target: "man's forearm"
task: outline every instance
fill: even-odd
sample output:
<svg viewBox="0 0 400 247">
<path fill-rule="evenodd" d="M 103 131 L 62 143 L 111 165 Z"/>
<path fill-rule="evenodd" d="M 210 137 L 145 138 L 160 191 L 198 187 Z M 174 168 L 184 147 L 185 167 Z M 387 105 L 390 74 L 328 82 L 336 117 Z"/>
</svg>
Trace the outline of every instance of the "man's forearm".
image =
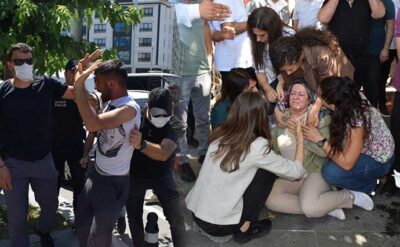
<svg viewBox="0 0 400 247">
<path fill-rule="evenodd" d="M 236 34 L 237 35 L 239 35 L 247 31 L 247 22 L 236 22 L 235 24 L 234 22 L 234 26 Z"/>
<path fill-rule="evenodd" d="M 165 147 L 163 148 L 160 144 L 156 144 L 148 141 L 146 141 L 146 148 L 144 148 L 141 152 L 150 158 L 154 160 L 161 161 L 165 161 L 171 156 L 173 151 L 176 147 L 176 145 L 174 148 L 170 147 Z"/>
<path fill-rule="evenodd" d="M 325 6 L 321 7 L 321 8 L 318 14 L 318 20 L 323 24 L 329 24 L 336 10 L 339 0 L 329 0 L 329 1 Z"/>
<path fill-rule="evenodd" d="M 98 117 L 95 111 L 91 108 L 89 103 L 88 101 L 87 94 L 85 90 L 84 85 L 83 83 L 76 83 L 74 87 L 74 89 L 75 99 L 82 119 L 88 131 L 91 131 L 96 125 L 98 121 Z"/>
</svg>

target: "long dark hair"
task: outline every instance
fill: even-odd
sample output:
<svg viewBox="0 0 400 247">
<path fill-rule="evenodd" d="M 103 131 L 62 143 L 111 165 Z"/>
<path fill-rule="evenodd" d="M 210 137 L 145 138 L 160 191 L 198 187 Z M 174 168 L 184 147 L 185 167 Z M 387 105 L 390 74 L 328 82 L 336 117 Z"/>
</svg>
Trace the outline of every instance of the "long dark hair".
<svg viewBox="0 0 400 247">
<path fill-rule="evenodd" d="M 332 114 L 332 120 L 329 128 L 330 130 L 330 138 L 329 142 L 332 148 L 329 154 L 331 156 L 341 152 L 343 152 L 345 140 L 350 137 L 350 128 L 361 127 L 359 126 L 355 126 L 355 121 L 359 122 L 361 121 L 364 128 L 364 136 L 363 134 L 364 141 L 367 137 L 370 129 L 370 121 L 365 114 L 369 109 L 370 106 L 367 100 L 361 96 L 354 81 L 347 77 L 344 78 L 340 77 L 333 76 L 323 79 L 320 84 L 321 97 L 326 103 L 335 105 L 335 109 Z"/>
<path fill-rule="evenodd" d="M 279 69 L 285 65 L 289 64 L 293 64 L 299 62 L 302 52 L 303 47 L 323 46 L 328 47 L 334 57 L 338 55 L 342 52 L 336 37 L 330 32 L 326 30 L 320 30 L 310 27 L 306 27 L 297 32 L 294 36 L 288 37 L 282 37 L 272 44 L 269 50 L 270 54 L 271 61 L 275 71 L 279 74 Z"/>
<path fill-rule="evenodd" d="M 268 43 L 271 44 L 277 40 L 278 38 L 282 37 L 283 30 L 285 26 L 288 27 L 281 19 L 277 13 L 272 9 L 268 7 L 261 7 L 254 10 L 249 16 L 247 22 L 248 35 L 251 41 L 252 53 L 256 70 L 264 68 L 263 56 L 266 44 L 261 42 L 257 42 L 256 36 L 251 29 L 256 28 L 261 30 L 266 31 L 268 35 Z"/>
<path fill-rule="evenodd" d="M 257 81 L 256 75 L 254 70 L 255 69 L 251 67 L 249 68 L 232 68 L 228 74 L 228 75 L 222 85 L 221 90 L 221 96 L 217 101 L 215 105 L 216 105 L 220 102 L 226 99 L 228 99 L 233 103 L 239 94 L 241 94 L 245 88 L 249 85 L 249 80 L 251 79 Z"/>
<path fill-rule="evenodd" d="M 272 140 L 270 130 L 268 113 L 269 109 L 267 100 L 258 92 L 247 92 L 239 95 L 230 109 L 228 116 L 227 121 L 219 126 L 211 132 L 209 139 L 209 143 L 218 140 L 218 149 L 211 154 L 214 159 L 223 157 L 220 167 L 224 172 L 233 172 L 239 169 L 239 165 L 249 152 L 251 143 L 260 136 L 268 140 L 268 145 L 266 146 L 265 153 L 269 153 L 272 145 Z"/>
</svg>

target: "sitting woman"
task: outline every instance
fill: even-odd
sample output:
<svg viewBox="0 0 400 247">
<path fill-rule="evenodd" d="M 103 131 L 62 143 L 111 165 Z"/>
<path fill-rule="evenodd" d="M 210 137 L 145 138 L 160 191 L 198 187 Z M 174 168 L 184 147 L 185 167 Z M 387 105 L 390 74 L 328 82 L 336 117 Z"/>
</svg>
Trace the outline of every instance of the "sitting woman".
<svg viewBox="0 0 400 247">
<path fill-rule="evenodd" d="M 245 69 L 243 68 L 233 68 L 228 74 L 225 81 L 227 82 L 222 85 L 221 92 L 221 97 L 217 101 L 211 112 L 210 120 L 212 129 L 225 122 L 227 118 L 229 109 L 240 93 L 245 92 L 258 92 L 257 83 L 255 75 L 254 69 L 250 68 Z"/>
<path fill-rule="evenodd" d="M 294 179 L 300 178 L 304 175 L 303 162 L 304 155 L 303 138 L 300 124 L 296 129 L 298 143 L 294 160 L 288 160 L 274 153 L 271 149 L 271 137 L 268 114 L 268 103 L 259 92 L 247 92 L 238 96 L 231 108 L 226 122 L 217 127 L 210 135 L 210 144 L 197 181 L 186 198 L 187 208 L 193 212 L 194 221 L 204 232 L 213 237 L 227 236 L 233 234 L 234 240 L 240 243 L 246 242 L 257 236 L 267 233 L 271 227 L 271 220 L 258 220 L 259 214 L 269 193 L 276 175 Z"/>
<path fill-rule="evenodd" d="M 362 192 L 368 194 L 372 192 L 377 184 L 377 179 L 387 174 L 391 168 L 394 161 L 394 141 L 389 129 L 377 109 L 369 105 L 368 101 L 359 93 L 354 82 L 350 78 L 328 77 L 320 83 L 321 98 L 323 105 L 332 111 L 332 119 L 329 129 L 331 137 L 329 141 L 324 143 L 323 148 L 331 160 L 322 167 L 321 173 L 326 182 L 337 187 L 350 190 L 356 195 Z M 357 195 L 355 204 L 359 203 L 365 207 L 372 209 L 374 204 L 368 196 L 368 200 L 357 201 Z M 324 137 L 317 131 L 310 135 L 313 139 L 321 139 Z"/>
<path fill-rule="evenodd" d="M 305 145 L 305 154 L 304 167 L 308 173 L 303 179 L 292 181 L 282 178 L 278 178 L 275 182 L 272 190 L 266 202 L 266 206 L 272 211 L 294 214 L 304 214 L 308 217 L 321 217 L 327 214 L 342 220 L 346 219 L 342 208 L 351 208 L 353 204 L 353 195 L 348 191 L 332 191 L 329 185 L 325 182 L 320 173 L 321 166 L 327 162 L 327 156 L 322 147 L 329 137 L 329 125 L 331 121 L 330 115 L 326 114 L 320 118 L 318 129 L 322 136 L 315 138 L 310 134 L 318 130 L 314 127 L 303 127 L 304 131 Z M 288 107 L 285 113 L 290 117 L 287 121 L 287 128 L 274 128 L 272 132 L 274 139 L 274 149 L 284 157 L 288 159 L 293 159 L 295 154 L 296 142 L 295 131 L 297 122 L 306 120 L 309 107 L 315 98 L 314 94 L 307 84 L 303 80 L 298 80 L 289 88 L 288 95 Z"/>
</svg>

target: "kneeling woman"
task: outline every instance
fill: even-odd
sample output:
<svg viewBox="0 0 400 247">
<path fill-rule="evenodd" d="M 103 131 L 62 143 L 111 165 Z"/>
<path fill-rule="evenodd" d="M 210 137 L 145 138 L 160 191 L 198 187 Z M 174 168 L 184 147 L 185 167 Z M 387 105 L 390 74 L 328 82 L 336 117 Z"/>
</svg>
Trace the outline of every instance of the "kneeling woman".
<svg viewBox="0 0 400 247">
<path fill-rule="evenodd" d="M 327 111 L 321 111 L 320 114 L 318 129 L 310 126 L 303 126 L 305 142 L 305 154 L 304 167 L 309 173 L 302 179 L 293 181 L 281 178 L 277 179 L 274 184 L 271 192 L 266 202 L 266 206 L 273 211 L 294 214 L 304 214 L 308 217 L 321 217 L 328 214 L 341 220 L 345 220 L 345 214 L 341 208 L 351 208 L 353 203 L 353 195 L 348 191 L 332 191 L 329 185 L 325 182 L 320 173 L 322 165 L 326 163 L 328 159 L 326 154 L 322 147 L 329 137 L 329 126 L 331 118 Z M 274 149 L 284 157 L 290 159 L 294 159 L 296 144 L 296 139 L 294 133 L 297 121 L 301 121 L 306 122 L 308 110 L 316 97 L 309 86 L 303 80 L 296 80 L 288 90 L 288 107 L 284 113 L 291 117 L 287 121 L 286 129 L 277 127 L 273 129 L 274 145 Z M 313 132 L 320 132 L 321 134 L 315 137 Z"/>
<path fill-rule="evenodd" d="M 302 165 L 304 156 L 303 139 L 300 125 L 295 129 L 298 142 L 294 161 L 286 159 L 274 153 L 271 149 L 271 138 L 268 115 L 268 102 L 258 92 L 246 92 L 237 98 L 230 109 L 227 121 L 215 129 L 210 136 L 210 145 L 196 183 L 186 198 L 187 208 L 193 212 L 194 220 L 200 228 L 210 235 L 219 237 L 234 234 L 234 239 L 240 243 L 246 242 L 257 236 L 267 233 L 272 223 L 268 220 L 258 220 L 259 213 L 271 189 L 275 177 L 274 174 L 296 179 L 303 176 L 304 170 Z"/>
<path fill-rule="evenodd" d="M 322 175 L 329 184 L 345 189 L 352 190 L 353 195 L 362 192 L 368 194 L 372 192 L 377 184 L 377 179 L 388 173 L 392 166 L 394 159 L 394 141 L 389 129 L 386 125 L 380 114 L 374 107 L 370 106 L 367 100 L 361 96 L 354 82 L 347 78 L 333 77 L 329 77 L 321 81 L 320 87 L 322 102 L 324 106 L 333 111 L 332 116 L 332 121 L 329 128 L 331 139 L 322 146 L 331 160 L 322 167 Z M 369 209 L 373 209 L 373 203 L 371 199 L 358 201 L 356 196 L 356 202 Z M 319 133 L 316 133 L 318 139 Z"/>
</svg>

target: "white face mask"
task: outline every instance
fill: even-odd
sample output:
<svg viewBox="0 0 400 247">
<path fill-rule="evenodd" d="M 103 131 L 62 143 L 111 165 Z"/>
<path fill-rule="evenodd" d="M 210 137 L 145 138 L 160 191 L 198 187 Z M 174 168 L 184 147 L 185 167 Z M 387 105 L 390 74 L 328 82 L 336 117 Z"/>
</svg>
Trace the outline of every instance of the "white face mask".
<svg viewBox="0 0 400 247">
<path fill-rule="evenodd" d="M 25 63 L 23 65 L 19 66 L 15 66 L 15 77 L 16 77 L 20 80 L 25 82 L 30 81 L 33 77 L 33 65 L 29 65 Z"/>
<path fill-rule="evenodd" d="M 153 116 L 150 120 L 150 121 L 155 127 L 160 128 L 164 127 L 170 120 L 171 116 L 167 117 L 160 117 L 154 118 Z"/>
</svg>

